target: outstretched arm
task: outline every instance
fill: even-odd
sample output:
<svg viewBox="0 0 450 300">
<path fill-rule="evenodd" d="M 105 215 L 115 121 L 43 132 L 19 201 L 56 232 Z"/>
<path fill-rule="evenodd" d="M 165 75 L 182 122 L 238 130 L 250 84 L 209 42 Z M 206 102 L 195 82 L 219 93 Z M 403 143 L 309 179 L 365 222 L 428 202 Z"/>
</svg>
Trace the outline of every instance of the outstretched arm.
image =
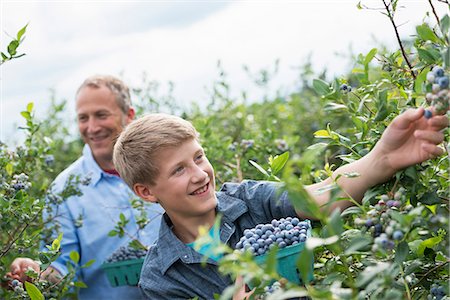
<svg viewBox="0 0 450 300">
<path fill-rule="evenodd" d="M 449 125 L 449 121 L 446 115 L 436 115 L 429 119 L 424 118 L 424 108 L 410 109 L 396 117 L 383 133 L 382 136 L 370 153 L 358 160 L 352 163 L 343 166 L 334 171 L 332 177 L 322 182 L 304 187 L 320 206 L 326 204 L 330 199 L 330 192 L 318 193 L 317 191 L 321 188 L 331 184 L 339 175 L 356 172 L 360 175 L 355 178 L 347 178 L 341 175 L 337 182 L 341 189 L 355 200 L 359 202 L 361 201 L 365 192 L 371 187 L 389 180 L 396 172 L 410 166 L 427 160 L 443 154 L 444 150 L 438 146 L 444 139 L 444 134 L 440 131 Z M 353 204 L 348 201 L 338 201 L 329 206 L 330 212 L 336 208 L 344 209 Z M 304 213 L 298 212 L 299 217 L 308 218 Z"/>
</svg>

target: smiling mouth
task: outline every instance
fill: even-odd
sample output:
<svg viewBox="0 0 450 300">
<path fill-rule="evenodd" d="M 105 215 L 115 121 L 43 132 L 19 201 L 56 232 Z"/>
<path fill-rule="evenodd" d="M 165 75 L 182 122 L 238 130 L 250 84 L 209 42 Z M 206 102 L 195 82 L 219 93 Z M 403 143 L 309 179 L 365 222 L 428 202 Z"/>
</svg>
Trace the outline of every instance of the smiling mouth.
<svg viewBox="0 0 450 300">
<path fill-rule="evenodd" d="M 99 142 L 104 140 L 108 137 L 106 136 L 97 136 L 93 137 L 89 137 L 89 140 L 93 142 Z"/>
<path fill-rule="evenodd" d="M 208 191 L 209 189 L 209 183 L 207 183 L 207 184 L 198 189 L 191 193 L 191 195 L 200 195 Z"/>
</svg>

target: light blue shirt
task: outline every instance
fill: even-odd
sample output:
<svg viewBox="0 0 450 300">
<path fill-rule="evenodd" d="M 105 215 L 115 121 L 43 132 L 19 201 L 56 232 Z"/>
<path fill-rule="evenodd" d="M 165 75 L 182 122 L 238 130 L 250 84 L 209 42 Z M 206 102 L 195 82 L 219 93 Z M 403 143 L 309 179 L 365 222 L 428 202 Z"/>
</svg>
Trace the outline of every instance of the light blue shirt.
<svg viewBox="0 0 450 300">
<path fill-rule="evenodd" d="M 128 286 L 112 287 L 100 266 L 111 254 L 121 246 L 126 246 L 130 240 L 127 236 L 122 238 L 108 236 L 108 232 L 112 231 L 119 220 L 120 212 L 129 220 L 125 230 L 132 235 L 138 234 L 137 238 L 145 245 L 151 245 L 156 241 L 159 231 L 163 210 L 159 204 L 147 204 L 146 208 L 150 222 L 140 233 L 134 218 L 140 213 L 131 207 L 130 199 L 137 198 L 120 177 L 104 172 L 95 161 L 89 147 L 85 145 L 82 156 L 65 170 L 55 179 L 53 190 L 57 192 L 62 190 L 67 180 L 71 174 L 78 175 L 82 177 L 89 175 L 91 180 L 88 186 L 80 186 L 83 196 L 73 196 L 69 198 L 58 207 L 56 221 L 60 223 L 63 236 L 61 247 L 61 256 L 51 265 L 64 275 L 68 273 L 66 263 L 70 260 L 69 255 L 72 250 L 77 251 L 80 255 L 80 266 L 95 258 L 94 264 L 87 268 L 80 269 L 78 276 L 89 288 L 79 290 L 79 300 L 112 299 L 140 299 L 141 295 L 137 287 Z M 81 216 L 83 226 L 77 226 L 76 220 Z M 43 217 L 48 217 L 46 213 Z"/>
</svg>

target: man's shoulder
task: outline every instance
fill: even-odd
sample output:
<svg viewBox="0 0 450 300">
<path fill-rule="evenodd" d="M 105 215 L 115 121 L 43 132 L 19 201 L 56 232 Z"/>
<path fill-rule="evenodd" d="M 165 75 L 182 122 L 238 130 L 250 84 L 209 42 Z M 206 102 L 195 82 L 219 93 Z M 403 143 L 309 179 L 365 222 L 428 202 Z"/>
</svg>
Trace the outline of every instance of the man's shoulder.
<svg viewBox="0 0 450 300">
<path fill-rule="evenodd" d="M 53 182 L 54 186 L 54 188 L 62 188 L 66 183 L 69 179 L 69 178 L 78 176 L 80 177 L 87 176 L 89 172 L 86 168 L 85 164 L 85 160 L 83 156 L 82 156 L 78 158 L 78 159 L 57 175 Z"/>
</svg>

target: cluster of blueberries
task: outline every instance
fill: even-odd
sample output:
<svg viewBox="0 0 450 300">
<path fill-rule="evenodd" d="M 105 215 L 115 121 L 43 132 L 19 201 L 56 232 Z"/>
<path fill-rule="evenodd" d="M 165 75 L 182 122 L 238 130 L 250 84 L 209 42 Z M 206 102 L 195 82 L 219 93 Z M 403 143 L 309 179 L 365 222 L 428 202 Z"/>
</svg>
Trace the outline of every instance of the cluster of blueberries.
<svg viewBox="0 0 450 300">
<path fill-rule="evenodd" d="M 380 199 L 373 209 L 369 210 L 367 214 L 368 218 L 367 219 L 355 218 L 355 225 L 365 227 L 368 231 L 372 233 L 375 239 L 372 248 L 374 252 L 381 248 L 387 250 L 392 250 L 395 246 L 395 241 L 399 241 L 403 239 L 404 233 L 399 223 L 390 217 L 390 211 L 397 210 L 395 211 L 403 210 L 408 211 L 411 207 L 403 207 L 405 188 L 400 188 L 394 195 L 393 200 L 387 195 L 381 195 Z"/>
<path fill-rule="evenodd" d="M 431 71 L 427 73 L 426 77 L 429 87 L 431 87 L 431 92 L 427 93 L 425 97 L 428 104 L 434 107 L 437 114 L 443 114 L 449 109 L 450 103 L 449 77 L 445 73 L 444 69 L 439 66 L 435 66 Z M 428 109 L 425 113 L 425 117 L 430 118 L 432 114 Z"/>
<path fill-rule="evenodd" d="M 26 190 L 30 188 L 31 187 L 31 183 L 28 181 L 29 177 L 26 174 L 22 173 L 18 175 L 17 174 L 13 176 L 13 180 L 11 182 L 11 187 L 16 191 L 22 190 Z"/>
<path fill-rule="evenodd" d="M 140 249 L 136 249 L 128 246 L 121 246 L 121 247 L 111 254 L 111 256 L 107 258 L 106 262 L 109 263 L 117 262 L 121 261 L 137 259 L 143 258 L 147 255 L 147 250 Z"/>
<path fill-rule="evenodd" d="M 10 283 L 10 285 L 13 289 L 13 290 L 18 293 L 22 293 L 24 292 L 23 283 L 16 279 L 13 279 Z"/>
<path fill-rule="evenodd" d="M 430 293 L 427 298 L 429 299 L 427 300 L 439 300 L 445 297 L 446 295 L 446 293 L 444 287 L 437 284 L 434 284 L 431 286 Z"/>
<path fill-rule="evenodd" d="M 275 291 L 280 290 L 281 290 L 281 283 L 278 281 L 274 281 L 270 286 L 266 286 L 264 289 L 265 294 L 268 295 L 273 294 Z"/>
<path fill-rule="evenodd" d="M 342 84 L 340 87 L 341 92 L 343 92 L 345 94 L 352 91 L 352 87 L 346 84 Z"/>
<path fill-rule="evenodd" d="M 236 245 L 236 249 L 243 251 L 248 251 L 255 255 L 263 255 L 269 250 L 277 245 L 281 249 L 291 245 L 293 245 L 307 241 L 307 233 L 310 228 L 310 224 L 309 221 L 301 221 L 296 217 L 288 217 L 277 220 L 276 219 L 272 220 L 270 224 L 259 224 L 254 228 L 244 230 L 244 234 Z"/>
</svg>

